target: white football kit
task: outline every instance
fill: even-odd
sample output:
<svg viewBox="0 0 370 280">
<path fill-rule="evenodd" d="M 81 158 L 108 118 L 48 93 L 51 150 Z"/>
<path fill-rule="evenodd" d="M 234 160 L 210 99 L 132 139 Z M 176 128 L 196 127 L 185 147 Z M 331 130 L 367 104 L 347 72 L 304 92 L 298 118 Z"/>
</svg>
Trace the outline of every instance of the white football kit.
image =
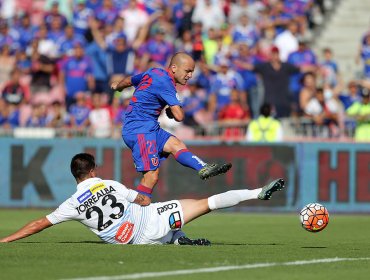
<svg viewBox="0 0 370 280">
<path fill-rule="evenodd" d="M 90 178 L 78 184 L 76 193 L 64 202 L 53 212 L 45 217 L 53 224 L 57 224 L 69 220 L 75 220 L 80 222 L 86 226 L 103 240 L 108 243 L 123 244 L 161 244 L 173 242 L 174 234 L 184 225 L 183 213 L 181 205 L 177 200 L 169 201 L 161 203 L 153 203 L 145 207 L 132 203 L 135 199 L 138 193 L 134 190 L 127 189 L 124 185 L 112 180 L 103 180 L 99 178 Z"/>
</svg>

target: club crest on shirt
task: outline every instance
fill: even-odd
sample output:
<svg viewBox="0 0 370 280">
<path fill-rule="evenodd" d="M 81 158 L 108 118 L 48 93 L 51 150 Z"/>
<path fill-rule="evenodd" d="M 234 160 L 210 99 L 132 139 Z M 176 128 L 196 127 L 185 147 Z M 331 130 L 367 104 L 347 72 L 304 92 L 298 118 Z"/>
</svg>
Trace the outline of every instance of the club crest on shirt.
<svg viewBox="0 0 370 280">
<path fill-rule="evenodd" d="M 158 166 L 159 162 L 159 161 L 158 157 L 155 157 L 151 158 L 151 159 L 153 166 Z"/>
<path fill-rule="evenodd" d="M 169 224 L 171 229 L 177 229 L 181 228 L 182 224 L 181 220 L 180 213 L 179 211 L 172 213 L 169 218 Z"/>
</svg>

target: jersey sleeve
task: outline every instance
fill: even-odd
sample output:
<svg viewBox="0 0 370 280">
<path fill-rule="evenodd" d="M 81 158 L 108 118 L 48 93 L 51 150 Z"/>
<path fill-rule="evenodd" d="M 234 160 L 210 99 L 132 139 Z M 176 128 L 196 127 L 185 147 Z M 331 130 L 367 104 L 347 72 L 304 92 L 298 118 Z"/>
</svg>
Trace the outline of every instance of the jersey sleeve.
<svg viewBox="0 0 370 280">
<path fill-rule="evenodd" d="M 138 74 L 134 76 L 131 77 L 131 83 L 136 87 L 137 87 L 142 79 L 144 73 L 139 73 L 141 74 Z"/>
<path fill-rule="evenodd" d="M 45 217 L 54 225 L 56 224 L 71 220 L 73 220 L 77 218 L 78 214 L 77 210 L 75 208 L 71 198 L 61 204 L 55 211 Z"/>
<path fill-rule="evenodd" d="M 177 97 L 177 93 L 174 87 L 169 86 L 171 85 L 167 85 L 166 84 L 160 92 L 160 93 L 161 98 L 170 106 L 174 106 L 176 105 L 183 106 Z M 172 82 L 168 81 L 169 84 Z"/>
</svg>

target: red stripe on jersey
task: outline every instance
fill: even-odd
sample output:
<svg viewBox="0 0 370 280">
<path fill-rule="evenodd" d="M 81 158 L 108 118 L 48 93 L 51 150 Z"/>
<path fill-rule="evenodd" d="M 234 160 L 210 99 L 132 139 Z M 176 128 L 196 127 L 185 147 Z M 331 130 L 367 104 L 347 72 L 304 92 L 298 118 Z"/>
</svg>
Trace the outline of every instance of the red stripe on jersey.
<svg viewBox="0 0 370 280">
<path fill-rule="evenodd" d="M 144 134 L 139 134 L 137 135 L 140 149 L 140 153 L 144 166 L 144 170 L 146 171 L 150 170 L 150 165 L 148 156 L 146 147 L 145 138 Z"/>
</svg>

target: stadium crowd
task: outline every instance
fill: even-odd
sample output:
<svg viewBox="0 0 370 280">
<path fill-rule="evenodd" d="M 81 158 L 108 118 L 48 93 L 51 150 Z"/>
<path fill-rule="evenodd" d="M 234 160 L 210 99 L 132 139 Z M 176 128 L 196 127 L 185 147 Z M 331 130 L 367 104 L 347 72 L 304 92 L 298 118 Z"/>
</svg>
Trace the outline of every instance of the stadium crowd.
<svg viewBox="0 0 370 280">
<path fill-rule="evenodd" d="M 0 37 L 0 127 L 3 135 L 10 134 L 16 127 L 39 128 L 54 128 L 58 136 L 67 137 L 88 135 L 101 138 L 120 137 L 120 123 L 133 91 L 113 92 L 110 88 L 110 83 L 129 75 L 140 73 L 151 67 L 166 67 L 170 56 L 176 52 L 183 51 L 192 55 L 196 62 L 196 70 L 188 85 L 178 89 L 186 115 L 184 124 L 176 124 L 165 117 L 160 118 L 162 125 L 187 138 L 216 134 L 228 138 L 245 138 L 247 125 L 251 120 L 258 121 L 264 115 L 264 128 L 257 123 L 254 127 L 261 130 L 268 129 L 270 123 L 267 118 L 297 120 L 302 134 L 310 130 L 313 136 L 338 137 L 350 135 L 356 126 L 365 125 L 365 139 L 369 128 L 369 107 L 368 103 L 370 84 L 370 32 L 364 36 L 358 60 L 365 65 L 363 76 L 353 80 L 347 86 L 343 84 L 335 58 L 330 48 L 324 49 L 322 54 L 314 53 L 310 47 L 315 27 L 323 22 L 326 12 L 324 0 L 178 0 L 19 0 L 15 1 L 1 0 Z M 248 136 L 251 141 L 259 139 Z"/>
</svg>

